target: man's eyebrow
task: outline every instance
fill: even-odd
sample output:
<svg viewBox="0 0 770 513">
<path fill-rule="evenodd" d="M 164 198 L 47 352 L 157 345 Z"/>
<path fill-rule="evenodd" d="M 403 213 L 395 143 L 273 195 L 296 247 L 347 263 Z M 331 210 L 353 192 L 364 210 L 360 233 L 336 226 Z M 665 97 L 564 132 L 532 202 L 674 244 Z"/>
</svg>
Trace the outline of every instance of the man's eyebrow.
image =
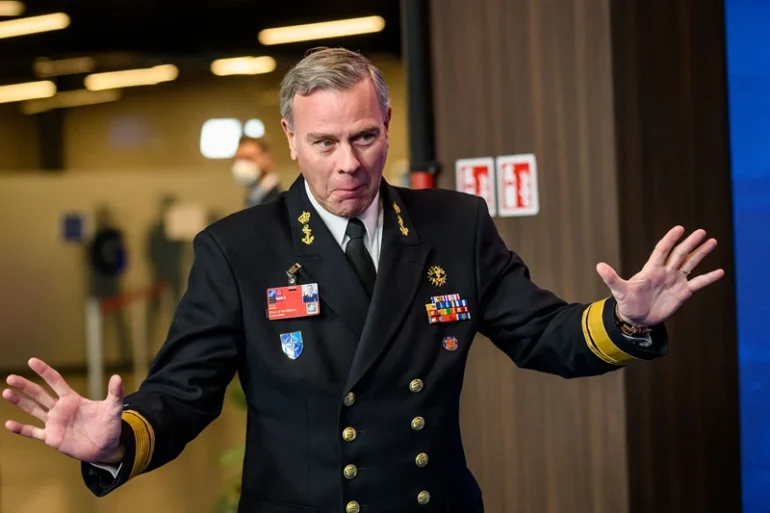
<svg viewBox="0 0 770 513">
<path fill-rule="evenodd" d="M 307 133 L 307 138 L 310 140 L 335 140 L 337 137 L 334 135 L 326 133 L 315 132 Z M 357 138 L 365 134 L 370 133 L 380 133 L 380 129 L 377 125 L 373 125 L 359 130 L 351 134 L 351 138 Z"/>
<path fill-rule="evenodd" d="M 313 132 L 314 133 L 308 133 L 307 136 L 308 139 L 319 140 L 332 139 L 336 138 L 333 135 L 329 134 Z"/>
<path fill-rule="evenodd" d="M 354 138 L 360 137 L 362 135 L 369 133 L 379 133 L 381 129 L 377 126 L 369 126 L 354 133 L 352 136 Z"/>
</svg>

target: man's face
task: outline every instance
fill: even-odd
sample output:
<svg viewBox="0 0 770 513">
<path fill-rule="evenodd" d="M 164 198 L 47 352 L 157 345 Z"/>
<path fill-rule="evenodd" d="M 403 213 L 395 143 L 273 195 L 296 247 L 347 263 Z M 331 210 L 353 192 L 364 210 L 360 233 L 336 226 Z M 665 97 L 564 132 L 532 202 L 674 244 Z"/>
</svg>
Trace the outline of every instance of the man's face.
<svg viewBox="0 0 770 513">
<path fill-rule="evenodd" d="M 307 96 L 295 95 L 293 106 L 293 127 L 289 127 L 285 119 L 281 122 L 287 136 L 292 158 L 297 161 L 305 179 L 318 202 L 331 213 L 346 217 L 355 217 L 364 212 L 371 203 L 379 188 L 389 145 L 388 135 L 390 111 L 384 115 L 380 108 L 375 87 L 371 80 L 365 79 L 348 90 L 317 90 Z"/>
<path fill-rule="evenodd" d="M 259 143 L 252 141 L 245 141 L 239 145 L 233 159 L 236 161 L 242 160 L 250 162 L 258 166 L 262 171 L 266 171 L 269 166 L 269 156 L 263 149 Z"/>
</svg>

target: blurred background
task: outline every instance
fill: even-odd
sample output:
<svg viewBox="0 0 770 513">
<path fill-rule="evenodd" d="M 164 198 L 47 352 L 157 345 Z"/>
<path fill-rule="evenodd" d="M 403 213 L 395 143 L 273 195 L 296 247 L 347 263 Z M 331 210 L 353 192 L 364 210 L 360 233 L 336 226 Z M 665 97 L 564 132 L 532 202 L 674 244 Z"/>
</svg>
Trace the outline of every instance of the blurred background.
<svg viewBox="0 0 770 513">
<path fill-rule="evenodd" d="M 249 0 L 150 1 L 145 0 L 0 1 L 0 220 L 0 374 L 23 371 L 30 355 L 37 355 L 58 368 L 82 394 L 87 394 L 88 356 L 107 362 L 104 372 L 121 372 L 131 392 L 150 358 L 161 345 L 191 262 L 191 237 L 205 224 L 247 206 L 250 183 L 232 169 L 242 136 L 265 142 L 271 158 L 265 166 L 283 190 L 298 176 L 280 127 L 279 92 L 281 76 L 313 46 L 343 44 L 362 51 L 383 69 L 390 87 L 394 113 L 386 178 L 399 185 L 406 177 L 406 105 L 398 2 L 388 0 L 319 2 L 302 0 L 290 4 Z M 157 511 L 215 512 L 219 497 L 231 489 L 238 474 L 238 446 L 242 441 L 245 419 L 235 398 L 226 407 L 222 418 L 176 462 L 145 486 L 96 502 L 81 484 L 78 466 L 36 444 L 0 433 L 0 512 L 65 512 L 132 511 L 139 504 L 163 504 Z M 235 447 L 231 465 L 220 466 L 220 458 Z M 11 418 L 7 403 L 1 402 L 0 419 Z M 107 381 L 92 375 L 92 390 Z"/>
</svg>

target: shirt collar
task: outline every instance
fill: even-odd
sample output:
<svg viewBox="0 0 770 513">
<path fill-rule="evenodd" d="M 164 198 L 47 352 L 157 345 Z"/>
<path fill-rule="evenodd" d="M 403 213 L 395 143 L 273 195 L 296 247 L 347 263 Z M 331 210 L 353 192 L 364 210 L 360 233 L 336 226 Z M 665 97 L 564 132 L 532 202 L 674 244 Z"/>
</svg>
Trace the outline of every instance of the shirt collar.
<svg viewBox="0 0 770 513">
<path fill-rule="evenodd" d="M 339 245 L 343 243 L 348 222 L 348 218 L 336 215 L 329 212 L 320 205 L 313 195 L 306 180 L 304 180 L 305 190 L 309 200 L 318 213 L 321 218 L 328 228 Z M 366 229 L 369 242 L 373 241 L 376 233 L 380 211 L 379 190 L 368 208 L 358 217 L 363 223 Z"/>
</svg>

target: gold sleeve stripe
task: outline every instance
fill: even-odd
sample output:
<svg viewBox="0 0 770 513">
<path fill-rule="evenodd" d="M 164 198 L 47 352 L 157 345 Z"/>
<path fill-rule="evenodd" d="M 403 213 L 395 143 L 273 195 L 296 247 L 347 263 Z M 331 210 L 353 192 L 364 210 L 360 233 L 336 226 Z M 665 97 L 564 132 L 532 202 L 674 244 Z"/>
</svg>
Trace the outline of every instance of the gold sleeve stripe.
<svg viewBox="0 0 770 513">
<path fill-rule="evenodd" d="M 605 326 L 603 317 L 606 299 L 593 303 L 584 311 L 582 322 L 584 337 L 587 344 L 593 353 L 606 362 L 618 365 L 636 358 L 626 353 L 614 344 L 607 331 Z"/>
<path fill-rule="evenodd" d="M 154 451 L 155 441 L 154 431 L 151 425 L 144 416 L 133 410 L 127 410 L 122 413 L 122 417 L 130 426 L 134 432 L 135 444 L 135 453 L 134 462 L 129 479 L 133 478 L 141 474 L 149 465 Z"/>
<path fill-rule="evenodd" d="M 589 314 L 594 306 L 593 304 L 584 310 L 582 317 L 581 324 L 585 341 L 590 350 L 599 358 L 609 364 L 617 365 L 618 363 L 602 353 L 598 348 L 592 337 L 588 327 L 588 322 Z"/>
</svg>

